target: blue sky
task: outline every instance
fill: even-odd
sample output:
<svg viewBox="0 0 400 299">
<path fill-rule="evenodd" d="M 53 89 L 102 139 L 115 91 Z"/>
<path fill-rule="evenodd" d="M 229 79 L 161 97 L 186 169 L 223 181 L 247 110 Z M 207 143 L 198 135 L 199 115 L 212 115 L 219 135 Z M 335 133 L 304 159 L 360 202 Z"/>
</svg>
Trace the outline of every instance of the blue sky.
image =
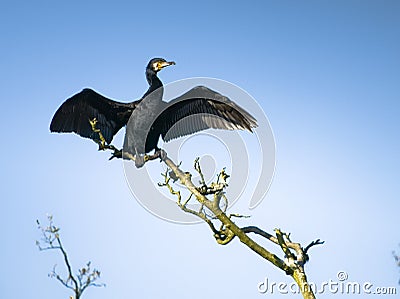
<svg viewBox="0 0 400 299">
<path fill-rule="evenodd" d="M 126 183 L 121 161 L 107 162 L 108 154 L 96 152 L 96 144 L 72 134 L 50 134 L 48 128 L 52 116 L 63 100 L 85 87 L 91 87 L 111 98 L 127 101 L 139 98 L 147 88 L 143 70 L 150 58 L 157 56 L 176 61 L 177 65 L 162 72 L 160 76 L 164 83 L 191 77 L 203 76 L 223 79 L 240 86 L 256 99 L 270 120 L 276 142 L 276 173 L 268 195 L 261 205 L 251 212 L 253 218 L 237 221 L 242 225 L 257 225 L 271 232 L 275 226 L 292 233 L 293 239 L 305 245 L 316 237 L 325 240 L 326 244 L 311 250 L 311 260 L 306 268 L 310 281 L 320 282 L 336 278 L 337 271 L 347 271 L 350 281 L 371 282 L 376 286 L 396 286 L 400 275 L 391 255 L 400 241 L 398 233 L 400 144 L 399 140 L 400 32 L 400 3 L 396 1 L 320 1 L 196 2 L 153 1 L 149 3 L 82 1 L 55 2 L 51 1 L 9 1 L 1 4 L 0 17 L 1 50 L 0 93 L 3 114 L 0 120 L 2 131 L 1 165 L 2 203 L 0 222 L 2 229 L 0 298 L 68 298 L 68 291 L 46 276 L 56 262 L 62 270 L 62 258 L 55 253 L 38 252 L 34 241 L 40 237 L 34 222 L 38 218 L 45 222 L 46 212 L 54 215 L 75 269 L 89 260 L 101 270 L 106 289 L 88 289 L 85 298 L 195 298 L 240 297 L 253 298 L 285 296 L 258 294 L 256 285 L 266 277 L 273 281 L 290 281 L 284 274 L 242 246 L 237 240 L 224 248 L 216 244 L 206 225 L 178 225 L 153 217 L 134 200 Z M 334 298 L 345 295 L 320 294 L 320 298 Z M 122 144 L 123 133 L 114 142 Z M 275 247 L 267 243 L 267 247 L 279 253 Z"/>
</svg>

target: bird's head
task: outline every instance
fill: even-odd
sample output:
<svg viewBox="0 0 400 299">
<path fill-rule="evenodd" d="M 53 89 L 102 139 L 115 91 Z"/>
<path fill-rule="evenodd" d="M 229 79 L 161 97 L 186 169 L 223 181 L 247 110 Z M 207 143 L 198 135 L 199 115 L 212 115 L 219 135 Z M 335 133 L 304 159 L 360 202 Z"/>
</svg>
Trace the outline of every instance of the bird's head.
<svg viewBox="0 0 400 299">
<path fill-rule="evenodd" d="M 157 72 L 164 68 L 165 67 L 172 65 L 176 65 L 174 61 L 169 61 L 169 62 L 162 58 L 154 58 L 150 60 L 147 66 L 147 69 L 152 71 Z"/>
</svg>

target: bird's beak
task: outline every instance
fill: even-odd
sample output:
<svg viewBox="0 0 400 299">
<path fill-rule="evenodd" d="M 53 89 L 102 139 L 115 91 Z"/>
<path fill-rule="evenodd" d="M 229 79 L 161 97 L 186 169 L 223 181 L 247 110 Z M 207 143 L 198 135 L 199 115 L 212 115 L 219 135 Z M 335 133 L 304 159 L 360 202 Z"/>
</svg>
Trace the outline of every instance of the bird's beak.
<svg viewBox="0 0 400 299">
<path fill-rule="evenodd" d="M 161 69 L 168 66 L 177 64 L 173 61 L 169 61 L 171 62 L 162 62 L 160 66 L 160 70 Z"/>
</svg>

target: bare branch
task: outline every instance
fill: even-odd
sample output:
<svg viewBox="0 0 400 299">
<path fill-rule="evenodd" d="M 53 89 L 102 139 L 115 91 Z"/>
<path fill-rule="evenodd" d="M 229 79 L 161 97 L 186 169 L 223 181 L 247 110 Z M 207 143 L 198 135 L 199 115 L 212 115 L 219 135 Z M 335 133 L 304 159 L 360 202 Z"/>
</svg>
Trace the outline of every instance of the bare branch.
<svg viewBox="0 0 400 299">
<path fill-rule="evenodd" d="M 223 169 L 218 176 L 216 181 L 207 186 L 199 163 L 199 159 L 196 159 L 194 167 L 200 176 L 200 187 L 196 187 L 191 180 L 191 175 L 182 171 L 164 154 L 163 160 L 180 181 L 185 186 L 201 205 L 206 207 L 216 216 L 211 219 L 215 220 L 218 219 L 221 223 L 220 229 L 216 231 L 215 227 L 207 216 L 203 213 L 187 209 L 185 205 L 181 205 L 179 199 L 178 204 L 184 211 L 194 214 L 209 223 L 217 242 L 222 245 L 229 244 L 236 236 L 243 243 L 258 254 L 275 265 L 293 278 L 300 287 L 304 298 L 315 298 L 311 288 L 309 286 L 304 270 L 304 265 L 309 259 L 307 253 L 308 249 L 315 245 L 324 243 L 319 240 L 312 242 L 304 250 L 299 243 L 292 242 L 289 235 L 278 229 L 275 231 L 276 237 L 254 226 L 250 226 L 243 228 L 239 228 L 231 219 L 232 217 L 241 218 L 248 218 L 245 216 L 237 214 L 226 215 L 227 201 L 225 196 L 226 208 L 222 211 L 219 204 L 224 190 L 228 185 L 226 180 L 229 176 Z M 285 255 L 285 262 L 270 252 L 257 243 L 246 234 L 251 232 L 260 235 L 274 243 L 280 246 Z M 206 195 L 213 194 L 213 200 L 208 199 Z M 167 179 L 167 172 L 164 178 Z"/>
<path fill-rule="evenodd" d="M 199 203 L 205 206 L 214 213 L 214 214 L 224 225 L 227 238 L 229 241 L 234 238 L 232 235 L 236 236 L 245 244 L 251 249 L 287 273 L 291 273 L 293 271 L 280 258 L 266 250 L 249 237 L 220 209 L 218 205 L 214 202 L 205 197 L 191 181 L 190 176 L 187 175 L 182 171 L 165 155 L 164 161 L 167 165 L 175 174 L 179 178 L 181 183 L 185 185 L 190 192 L 194 195 Z M 224 243 L 225 241 L 221 242 Z"/>
<path fill-rule="evenodd" d="M 207 187 L 207 185 L 206 185 L 204 176 L 201 170 L 201 167 L 199 161 L 200 158 L 198 156 L 195 160 L 194 165 L 195 170 L 199 173 L 201 179 L 200 182 L 201 185 Z"/>
<path fill-rule="evenodd" d="M 36 240 L 36 244 L 41 251 L 46 250 L 58 250 L 62 253 L 65 265 L 67 269 L 68 275 L 66 279 L 61 277 L 56 271 L 56 264 L 53 268 L 53 271 L 49 275 L 49 277 L 55 278 L 64 286 L 74 291 L 75 299 L 79 299 L 85 289 L 90 286 L 100 287 L 106 285 L 102 283 L 94 283 L 100 277 L 100 273 L 97 269 L 91 270 L 91 263 L 89 262 L 82 268 L 78 271 L 78 275 L 74 275 L 70 261 L 66 251 L 63 246 L 59 233 L 59 229 L 53 223 L 53 217 L 48 215 L 49 226 L 45 227 L 41 226 L 39 221 L 37 219 L 37 224 L 42 233 L 42 243 Z M 45 246 L 42 245 L 43 242 Z"/>
<path fill-rule="evenodd" d="M 270 234 L 255 226 L 249 226 L 241 228 L 243 232 L 248 233 L 254 233 L 264 237 L 265 238 L 278 245 L 279 245 L 277 238 Z"/>
<path fill-rule="evenodd" d="M 309 299 L 315 298 L 304 271 L 304 265 L 309 259 L 307 252 L 312 246 L 323 244 L 319 239 L 310 243 L 304 250 L 299 243 L 292 242 L 289 235 L 276 228 L 274 236 L 254 226 L 250 226 L 241 228 L 234 223 L 231 218 L 248 218 L 245 216 L 237 214 L 226 215 L 226 210 L 228 205 L 228 201 L 223 191 L 228 186 L 227 181 L 229 177 L 224 168 L 218 175 L 216 182 L 213 182 L 208 186 L 205 181 L 198 158 L 194 161 L 194 169 L 200 174 L 200 186 L 198 187 L 191 181 L 192 175 L 188 172 L 184 172 L 170 159 L 169 159 L 164 151 L 161 150 L 157 152 L 159 158 L 166 164 L 169 169 L 163 174 L 164 179 L 164 183 L 159 183 L 159 186 L 168 188 L 171 194 L 177 197 L 177 205 L 184 211 L 192 214 L 204 220 L 210 227 L 218 244 L 225 245 L 229 243 L 236 237 L 244 244 L 259 255 L 292 277 L 300 288 L 304 298 Z M 250 233 L 254 233 L 263 237 L 280 246 L 285 256 L 285 260 L 283 260 L 260 245 L 247 235 Z M 170 184 L 170 178 L 174 182 L 179 179 L 180 183 L 184 185 L 191 194 L 189 198 L 182 204 L 180 191 L 175 191 Z M 201 204 L 200 210 L 196 211 L 187 207 L 187 203 L 191 200 L 192 196 Z M 219 220 L 221 223 L 220 229 L 216 230 L 213 220 Z M 210 218 L 204 211 L 205 207 L 215 215 Z M 220 206 L 221 199 L 224 199 L 225 207 L 222 211 Z M 206 198 L 207 195 L 213 195 L 213 199 Z M 130 159 L 135 160 L 132 155 Z"/>
<path fill-rule="evenodd" d="M 308 245 L 304 248 L 304 253 L 306 253 L 307 255 L 308 250 L 312 247 L 316 245 L 321 245 L 325 243 L 326 242 L 319 240 L 321 239 L 316 239 L 318 240 L 313 241 Z"/>
<path fill-rule="evenodd" d="M 296 258 L 292 252 L 291 253 L 290 249 L 286 243 L 285 236 L 281 231 L 280 229 L 275 229 L 276 236 L 278 241 L 278 243 L 285 255 L 285 256 L 288 260 L 289 265 L 293 265 L 296 259 Z"/>
<path fill-rule="evenodd" d="M 177 196 L 177 204 L 182 210 L 186 212 L 194 215 L 200 218 L 206 222 L 214 233 L 216 236 L 219 233 L 215 228 L 211 220 L 207 218 L 207 215 L 203 212 L 202 211 L 203 206 L 201 206 L 199 211 L 196 211 L 189 208 L 187 206 L 188 203 L 192 197 L 193 194 L 190 194 L 189 198 L 183 203 L 181 201 L 181 195 L 180 191 L 175 191 L 171 185 L 170 186 L 170 181 L 171 177 L 169 176 L 170 170 L 168 167 L 164 174 L 161 175 L 165 178 L 163 183 L 159 183 L 157 184 L 161 187 L 165 187 L 164 186 L 168 188 L 171 194 Z"/>
</svg>

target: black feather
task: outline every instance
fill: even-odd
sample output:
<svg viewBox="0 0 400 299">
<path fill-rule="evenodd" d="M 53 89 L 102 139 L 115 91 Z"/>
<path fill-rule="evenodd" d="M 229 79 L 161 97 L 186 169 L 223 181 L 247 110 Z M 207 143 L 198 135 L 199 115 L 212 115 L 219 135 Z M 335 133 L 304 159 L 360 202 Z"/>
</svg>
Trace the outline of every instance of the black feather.
<svg viewBox="0 0 400 299">
<path fill-rule="evenodd" d="M 89 120 L 97 119 L 96 127 L 101 131 L 107 143 L 111 142 L 114 136 L 127 122 L 133 110 L 136 106 L 138 101 L 130 103 L 121 103 L 107 98 L 103 96 L 91 89 L 86 88 L 65 101 L 56 112 L 51 122 L 50 127 L 50 132 L 73 132 L 78 134 L 83 137 L 95 140 L 99 140 L 99 135 L 92 130 Z"/>
</svg>

